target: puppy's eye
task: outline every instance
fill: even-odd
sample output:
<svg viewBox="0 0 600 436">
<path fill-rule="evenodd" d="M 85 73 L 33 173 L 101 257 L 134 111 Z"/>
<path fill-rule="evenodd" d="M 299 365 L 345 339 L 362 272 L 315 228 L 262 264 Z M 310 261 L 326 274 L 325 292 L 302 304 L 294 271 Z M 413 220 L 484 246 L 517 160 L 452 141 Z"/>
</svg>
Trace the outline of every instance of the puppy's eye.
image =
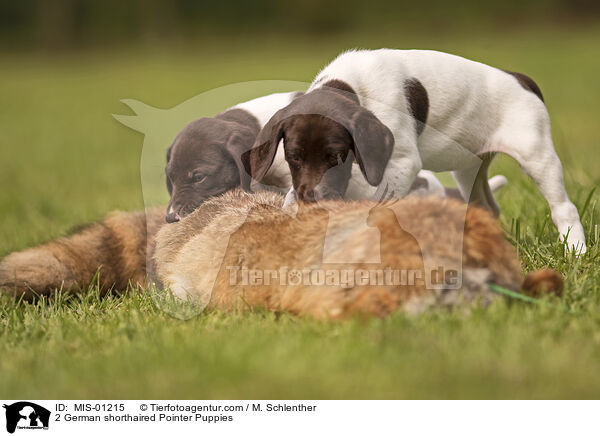
<svg viewBox="0 0 600 436">
<path fill-rule="evenodd" d="M 302 162 L 300 157 L 296 155 L 289 155 L 285 157 L 287 161 L 290 166 L 297 167 L 301 166 L 301 164 Z"/>
<path fill-rule="evenodd" d="M 328 158 L 328 162 L 331 168 L 332 167 L 342 164 L 343 162 L 341 153 L 337 153 L 339 154 L 331 155 Z"/>
<path fill-rule="evenodd" d="M 198 173 L 200 174 L 196 174 L 192 175 L 192 183 L 201 183 L 205 181 L 207 177 L 208 176 Z"/>
</svg>

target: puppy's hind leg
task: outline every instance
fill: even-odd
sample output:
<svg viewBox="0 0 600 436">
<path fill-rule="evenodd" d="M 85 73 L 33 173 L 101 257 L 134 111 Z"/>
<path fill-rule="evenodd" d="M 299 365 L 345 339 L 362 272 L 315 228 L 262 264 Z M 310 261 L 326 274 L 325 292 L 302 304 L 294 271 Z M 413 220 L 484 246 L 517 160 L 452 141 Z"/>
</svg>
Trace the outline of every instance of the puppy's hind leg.
<svg viewBox="0 0 600 436">
<path fill-rule="evenodd" d="M 566 238 L 569 250 L 573 250 L 581 254 L 586 253 L 586 245 L 584 232 L 577 209 L 570 200 L 564 187 L 563 170 L 560 160 L 555 151 L 550 133 L 550 127 L 549 120 L 545 119 L 529 126 L 521 126 L 517 130 L 512 125 L 510 129 L 506 129 L 498 137 L 496 151 L 502 151 L 517 160 L 524 172 L 533 179 L 550 206 L 552 218 L 562 238 Z"/>
<path fill-rule="evenodd" d="M 488 207 L 497 218 L 500 214 L 500 208 L 495 198 L 493 193 L 494 189 L 490 186 L 490 182 L 493 179 L 488 179 L 488 175 L 489 167 L 495 155 L 493 153 L 489 153 L 483 156 L 483 161 L 479 171 L 477 175 L 476 182 L 480 185 L 483 192 L 485 196 Z M 494 179 L 494 182 L 498 182 L 502 187 L 502 180 Z"/>
<path fill-rule="evenodd" d="M 481 164 L 478 166 L 456 171 L 452 173 L 458 185 L 461 194 L 464 200 L 489 210 L 497 217 L 501 211 L 496 201 L 488 180 L 488 170 L 494 155 L 493 153 L 488 153 L 482 156 Z"/>
</svg>

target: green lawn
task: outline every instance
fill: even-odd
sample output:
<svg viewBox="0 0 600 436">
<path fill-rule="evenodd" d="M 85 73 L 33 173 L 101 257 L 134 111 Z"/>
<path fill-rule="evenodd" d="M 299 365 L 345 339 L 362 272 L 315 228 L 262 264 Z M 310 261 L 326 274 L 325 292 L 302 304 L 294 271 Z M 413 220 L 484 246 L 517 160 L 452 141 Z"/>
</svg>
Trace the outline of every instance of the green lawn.
<svg viewBox="0 0 600 436">
<path fill-rule="evenodd" d="M 116 122 L 110 114 L 129 112 L 118 100 L 131 97 L 160 108 L 170 108 L 210 88 L 236 82 L 267 79 L 310 81 L 319 68 L 341 50 L 350 47 L 432 48 L 452 52 L 533 76 L 542 88 L 552 118 L 556 147 L 565 167 L 567 189 L 582 214 L 590 252 L 582 259 L 564 259 L 546 203 L 531 182 L 510 158 L 497 159 L 491 172 L 506 174 L 510 184 L 498 194 L 506 236 L 517 246 L 525 271 L 549 265 L 566 275 L 567 285 L 565 296 L 548 300 L 550 307 L 497 303 L 487 310 L 475 310 L 472 314 L 436 312 L 414 319 L 399 314 L 384 320 L 323 323 L 260 312 L 239 316 L 211 313 L 186 321 L 175 320 L 154 307 L 151 298 L 133 290 L 126 295 L 98 298 L 93 288 L 84 296 L 27 304 L 0 296 L 0 397 L 9 398 L 391 398 L 600 398 L 600 349 L 599 192 L 592 192 L 599 185 L 600 115 L 600 29 L 584 29 L 462 32 L 453 35 L 381 33 L 283 41 L 269 36 L 246 40 L 195 41 L 175 46 L 158 46 L 52 55 L 3 53 L 0 70 L 1 184 L 0 256 L 65 234 L 71 227 L 100 217 L 113 209 L 134 210 L 144 207 L 139 170 L 143 137 Z"/>
</svg>

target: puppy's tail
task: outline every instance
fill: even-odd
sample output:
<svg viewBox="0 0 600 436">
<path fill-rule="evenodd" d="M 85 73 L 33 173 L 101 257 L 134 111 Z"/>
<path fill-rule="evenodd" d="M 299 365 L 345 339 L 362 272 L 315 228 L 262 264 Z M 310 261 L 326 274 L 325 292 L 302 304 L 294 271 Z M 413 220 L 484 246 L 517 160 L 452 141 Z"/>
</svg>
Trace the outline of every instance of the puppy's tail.
<svg viewBox="0 0 600 436">
<path fill-rule="evenodd" d="M 492 177 L 488 180 L 488 181 L 490 188 L 493 192 L 495 192 L 503 187 L 507 185 L 508 181 L 506 177 L 502 175 L 497 175 Z"/>
<path fill-rule="evenodd" d="M 527 274 L 521 286 L 522 290 L 533 296 L 540 296 L 544 294 L 552 294 L 559 295 L 562 293 L 564 286 L 564 281 L 561 275 L 557 271 L 550 269 L 543 269 L 531 272 Z"/>
<path fill-rule="evenodd" d="M 101 292 L 105 292 L 111 288 L 122 290 L 126 289 L 129 283 L 143 284 L 146 276 L 147 251 L 152 249 L 154 236 L 164 221 L 164 211 L 158 209 L 147 212 L 114 212 L 101 221 L 86 226 L 72 234 L 39 246 L 10 254 L 0 261 L 0 288 L 10 295 L 30 298 L 36 295 L 49 295 L 57 289 L 61 288 L 77 290 L 88 286 L 98 274 Z"/>
</svg>

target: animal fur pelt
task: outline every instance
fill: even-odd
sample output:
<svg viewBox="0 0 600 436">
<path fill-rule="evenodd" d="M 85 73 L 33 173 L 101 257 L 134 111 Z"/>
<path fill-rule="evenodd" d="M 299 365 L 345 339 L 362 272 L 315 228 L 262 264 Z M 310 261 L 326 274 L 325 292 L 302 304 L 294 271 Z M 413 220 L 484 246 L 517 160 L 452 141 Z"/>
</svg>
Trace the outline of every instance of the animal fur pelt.
<svg viewBox="0 0 600 436">
<path fill-rule="evenodd" d="M 88 286 L 99 268 L 102 289 L 123 289 L 130 283 L 145 285 L 153 283 L 181 298 L 192 298 L 213 309 L 232 310 L 259 307 L 319 318 L 338 318 L 356 314 L 383 316 L 401 309 L 418 312 L 433 305 L 449 305 L 476 300 L 486 304 L 493 296 L 486 283 L 492 282 L 514 290 L 520 289 L 523 281 L 517 257 L 494 218 L 487 212 L 450 199 L 412 197 L 386 204 L 332 201 L 302 207 L 296 214 L 281 209 L 283 196 L 267 192 L 251 194 L 240 191 L 233 191 L 208 201 L 179 223 L 163 225 L 163 210 L 151 211 L 146 218 L 143 213 L 117 213 L 72 235 L 38 247 L 9 255 L 0 264 L 0 286 L 13 295 L 49 294 L 57 287 L 79 288 Z M 557 273 L 544 271 L 527 277 L 528 291 L 557 290 L 563 283 Z M 457 271 L 461 286 L 455 287 L 456 277 L 439 274 L 428 283 L 421 279 L 440 266 L 445 271 Z M 293 273 L 317 278 L 299 282 Z M 390 281 L 385 277 L 386 271 L 398 272 Z M 403 271 L 417 276 L 402 276 Z"/>
<path fill-rule="evenodd" d="M 80 228 L 69 235 L 39 246 L 9 254 L 0 263 L 0 287 L 8 294 L 29 299 L 37 295 L 50 295 L 57 289 L 71 289 L 75 291 L 87 287 L 97 277 L 102 295 L 110 289 L 125 290 L 129 284 L 142 285 L 146 283 L 147 258 L 151 256 L 154 245 L 154 237 L 159 228 L 164 224 L 164 208 L 143 212 L 113 212 L 103 220 Z"/>
</svg>

